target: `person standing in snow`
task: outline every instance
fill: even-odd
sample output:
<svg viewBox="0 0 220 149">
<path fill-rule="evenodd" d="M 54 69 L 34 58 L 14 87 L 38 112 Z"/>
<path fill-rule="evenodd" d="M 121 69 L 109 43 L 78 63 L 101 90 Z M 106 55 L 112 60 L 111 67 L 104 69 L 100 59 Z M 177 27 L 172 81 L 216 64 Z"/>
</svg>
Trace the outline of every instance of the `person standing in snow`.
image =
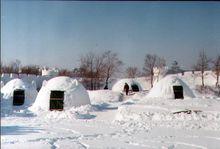
<svg viewBox="0 0 220 149">
<path fill-rule="evenodd" d="M 124 86 L 124 91 L 126 92 L 126 96 L 127 94 L 128 96 L 129 86 L 126 82 Z"/>
</svg>

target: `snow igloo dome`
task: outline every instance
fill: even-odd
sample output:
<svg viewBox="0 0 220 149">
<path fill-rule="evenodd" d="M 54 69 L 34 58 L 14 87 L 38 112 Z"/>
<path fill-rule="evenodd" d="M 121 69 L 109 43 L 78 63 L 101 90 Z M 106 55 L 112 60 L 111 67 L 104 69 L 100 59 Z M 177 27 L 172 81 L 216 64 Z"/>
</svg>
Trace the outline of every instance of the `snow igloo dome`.
<svg viewBox="0 0 220 149">
<path fill-rule="evenodd" d="M 141 91 L 142 89 L 141 85 L 136 81 L 133 79 L 122 79 L 118 81 L 113 85 L 112 90 L 117 92 L 121 92 L 125 89 L 124 88 L 125 83 L 127 83 L 129 87 L 129 90 L 136 91 Z"/>
<path fill-rule="evenodd" d="M 180 91 L 180 93 L 183 96 L 182 99 L 185 98 L 194 98 L 195 96 L 193 92 L 185 82 L 184 82 L 179 78 L 175 76 L 166 76 L 166 77 L 162 79 L 157 83 L 155 85 L 150 91 L 147 96 L 147 98 L 169 98 L 173 99 L 177 97 L 175 96 L 180 96 L 178 95 Z M 176 93 L 175 88 L 177 88 L 177 92 Z"/>
<path fill-rule="evenodd" d="M 27 107 L 34 103 L 35 99 L 37 95 L 37 91 L 32 84 L 26 82 L 20 79 L 14 79 L 10 81 L 1 88 L 1 105 L 2 111 L 9 110 L 16 108 L 20 109 L 21 108 Z"/>
<path fill-rule="evenodd" d="M 48 81 L 43 83 L 43 85 L 38 94 L 34 104 L 33 105 L 30 109 L 31 110 L 47 110 L 45 111 L 52 110 L 61 110 L 79 106 L 84 105 L 90 104 L 90 101 L 89 96 L 85 88 L 75 79 L 68 77 L 60 76 L 62 77 L 57 77 L 53 78 Z"/>
</svg>

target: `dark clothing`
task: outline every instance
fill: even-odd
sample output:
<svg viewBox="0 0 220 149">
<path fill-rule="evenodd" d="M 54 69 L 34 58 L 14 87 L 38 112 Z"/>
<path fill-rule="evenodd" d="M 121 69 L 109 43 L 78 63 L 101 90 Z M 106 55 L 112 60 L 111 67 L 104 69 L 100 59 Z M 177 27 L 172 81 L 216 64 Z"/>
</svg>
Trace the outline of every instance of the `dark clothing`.
<svg viewBox="0 0 220 149">
<path fill-rule="evenodd" d="M 106 91 L 108 88 L 107 84 L 104 88 Z"/>
<path fill-rule="evenodd" d="M 128 95 L 129 87 L 127 83 L 124 85 L 124 90 L 126 93 L 126 95 Z"/>
</svg>

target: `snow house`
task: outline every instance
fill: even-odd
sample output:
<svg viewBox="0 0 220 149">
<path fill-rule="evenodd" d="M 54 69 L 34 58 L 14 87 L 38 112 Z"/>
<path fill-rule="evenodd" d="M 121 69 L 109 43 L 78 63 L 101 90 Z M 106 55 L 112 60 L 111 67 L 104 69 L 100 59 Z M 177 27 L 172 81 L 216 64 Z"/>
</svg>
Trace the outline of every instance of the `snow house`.
<svg viewBox="0 0 220 149">
<path fill-rule="evenodd" d="M 62 91 L 52 90 L 50 96 L 50 110 L 63 110 L 64 100 L 64 91 Z"/>
<path fill-rule="evenodd" d="M 124 90 L 124 86 L 126 82 L 129 86 L 129 90 L 135 92 L 137 92 L 142 91 L 142 87 L 141 86 L 138 82 L 133 79 L 122 79 L 118 81 L 113 85 L 112 90 L 117 92 L 121 92 Z"/>
<path fill-rule="evenodd" d="M 40 90 L 34 103 L 30 110 L 34 111 L 38 110 L 51 111 L 56 110 L 60 111 L 68 109 L 74 107 L 78 107 L 78 106 L 90 104 L 90 99 L 87 91 L 83 86 L 83 85 L 76 80 L 69 77 L 61 76 L 59 76 L 51 79 L 44 83 Z"/>
<path fill-rule="evenodd" d="M 33 104 L 37 95 L 37 91 L 33 85 L 33 84 L 28 83 L 20 79 L 14 79 L 10 81 L 5 85 L 5 86 L 1 88 L 2 100 L 2 108 L 10 108 L 10 109 L 15 106 L 18 107 L 22 108 L 30 106 Z"/>
<path fill-rule="evenodd" d="M 193 92 L 186 83 L 179 78 L 175 76 L 169 75 L 168 75 L 155 84 L 151 90 L 149 92 L 147 96 L 149 98 L 162 98 L 179 99 L 190 98 L 194 98 L 195 96 Z"/>
</svg>

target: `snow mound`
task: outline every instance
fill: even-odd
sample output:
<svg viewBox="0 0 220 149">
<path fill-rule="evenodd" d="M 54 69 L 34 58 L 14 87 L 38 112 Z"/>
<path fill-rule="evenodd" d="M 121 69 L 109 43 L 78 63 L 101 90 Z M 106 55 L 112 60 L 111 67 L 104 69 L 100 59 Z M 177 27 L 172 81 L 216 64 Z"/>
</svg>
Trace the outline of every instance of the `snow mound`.
<svg viewBox="0 0 220 149">
<path fill-rule="evenodd" d="M 173 99 L 174 97 L 173 86 L 182 86 L 183 88 L 183 92 L 184 98 L 194 98 L 195 96 L 193 92 L 185 82 L 184 82 L 179 78 L 175 76 L 167 76 L 161 80 L 152 88 L 147 96 L 147 98 L 171 98 Z"/>
<path fill-rule="evenodd" d="M 122 79 L 118 81 L 113 85 L 112 90 L 118 92 L 122 92 L 124 90 L 124 86 L 126 82 L 129 86 L 129 90 L 133 89 L 132 88 L 131 86 L 133 85 L 137 85 L 139 89 L 140 92 L 142 89 L 141 85 L 136 81 L 134 79 L 130 79 L 129 78 L 125 79 Z"/>
<path fill-rule="evenodd" d="M 2 114 L 6 113 L 8 114 L 14 110 L 17 109 L 22 109 L 29 106 L 34 102 L 37 95 L 37 90 L 31 85 L 33 84 L 29 84 L 20 79 L 14 79 L 10 81 L 5 85 L 5 86 L 1 88 L 1 102 Z M 24 104 L 20 106 L 13 106 L 13 94 L 15 89 L 21 89 L 25 91 L 25 97 Z"/>
<path fill-rule="evenodd" d="M 138 122 L 135 124 L 142 124 L 142 123 L 146 125 L 154 125 L 159 122 L 160 127 L 161 126 L 166 125 L 166 127 L 190 129 L 198 129 L 203 128 L 209 130 L 219 130 L 220 128 L 218 125 L 217 128 L 215 124 L 219 122 L 220 118 L 220 113 L 218 112 L 208 111 L 205 109 L 198 113 L 194 112 L 190 113 L 191 114 L 182 112 L 174 114 L 174 112 L 181 111 L 180 109 L 178 110 L 174 108 L 170 108 L 166 107 L 167 105 L 160 107 L 162 106 L 144 105 L 145 106 L 139 105 L 121 105 L 123 106 L 119 106 L 113 122 L 117 123 L 118 122 L 129 122 L 127 123 L 134 122 Z M 210 120 L 216 123 L 213 123 L 208 126 L 204 123 L 209 123 Z M 181 121 L 185 123 L 180 124 Z"/>
<path fill-rule="evenodd" d="M 64 91 L 64 110 L 79 106 L 84 105 L 90 104 L 90 101 L 88 93 L 84 87 L 76 80 L 71 78 L 62 76 L 63 77 L 57 77 L 53 78 L 46 82 L 44 86 L 43 85 L 39 92 L 35 102 L 31 108 L 29 109 L 33 111 L 44 110 L 48 111 L 49 109 L 50 98 L 50 94 L 52 90 L 57 90 Z"/>
<path fill-rule="evenodd" d="M 129 107 L 125 106 L 119 106 L 116 114 L 115 119 L 117 121 L 141 121 L 140 113 L 139 115 L 137 112 L 131 111 L 131 109 Z"/>
<path fill-rule="evenodd" d="M 124 95 L 118 92 L 116 92 L 109 90 L 97 90 L 95 91 L 88 91 L 90 99 L 91 99 L 91 102 L 96 102 L 94 103 L 101 102 L 117 102 L 122 100 L 123 96 Z"/>
<path fill-rule="evenodd" d="M 89 113 L 93 110 L 92 109 L 91 105 L 83 105 L 83 106 L 68 108 L 70 109 L 61 112 L 59 111 L 49 111 L 51 112 L 45 111 L 40 111 L 42 112 L 40 116 L 38 116 L 41 120 L 44 119 L 46 121 L 52 121 L 50 120 L 55 121 L 66 120 L 70 119 L 68 120 L 85 119 L 91 119 L 96 118 L 94 117 L 96 116 Z"/>
</svg>

